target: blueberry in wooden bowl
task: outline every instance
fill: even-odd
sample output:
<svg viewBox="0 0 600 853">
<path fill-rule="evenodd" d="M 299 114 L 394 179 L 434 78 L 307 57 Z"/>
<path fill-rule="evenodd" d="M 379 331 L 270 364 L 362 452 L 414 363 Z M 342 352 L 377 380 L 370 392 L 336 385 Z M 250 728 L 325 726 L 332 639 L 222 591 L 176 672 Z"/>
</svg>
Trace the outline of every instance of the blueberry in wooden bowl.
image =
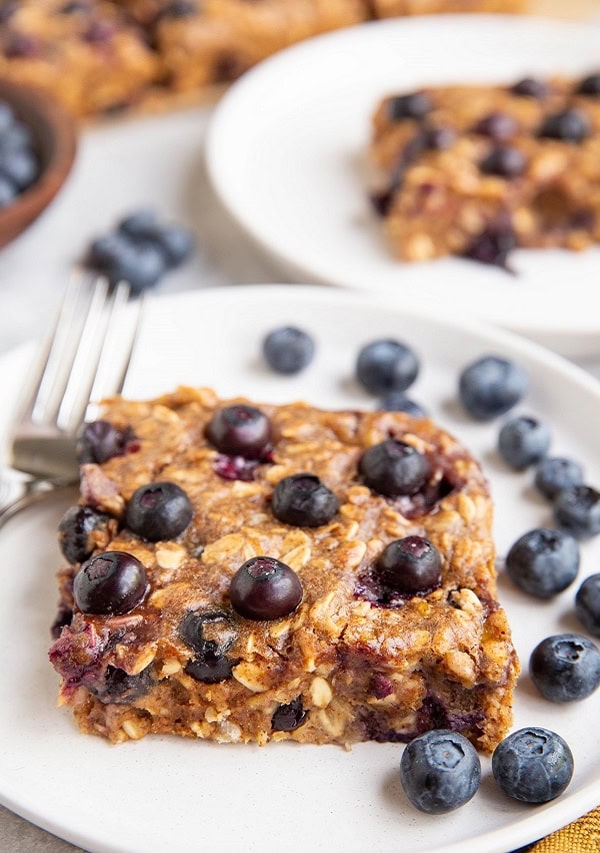
<svg viewBox="0 0 600 853">
<path fill-rule="evenodd" d="M 65 182 L 74 160 L 76 149 L 76 130 L 73 120 L 45 93 L 34 88 L 0 78 L 0 247 L 6 245 L 28 227 L 50 203 Z"/>
</svg>

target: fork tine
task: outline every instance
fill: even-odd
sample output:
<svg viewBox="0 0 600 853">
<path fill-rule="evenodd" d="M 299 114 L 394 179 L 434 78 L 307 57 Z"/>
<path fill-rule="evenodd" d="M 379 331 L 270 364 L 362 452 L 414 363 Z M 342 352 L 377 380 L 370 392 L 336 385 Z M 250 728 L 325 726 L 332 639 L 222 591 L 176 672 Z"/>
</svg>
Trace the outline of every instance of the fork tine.
<svg viewBox="0 0 600 853">
<path fill-rule="evenodd" d="M 108 282 L 104 279 L 97 279 L 93 285 L 87 305 L 87 309 L 81 320 L 71 362 L 68 366 L 65 385 L 55 418 L 56 424 L 60 430 L 67 432 L 73 431 L 81 421 L 87 404 L 105 341 L 108 319 L 107 304 L 112 298 L 108 292 Z"/>
<path fill-rule="evenodd" d="M 42 421 L 49 402 L 52 397 L 59 366 L 63 358 L 68 342 L 68 335 L 73 323 L 79 284 L 75 276 L 71 276 L 62 298 L 55 322 L 39 357 L 36 371 L 32 382 L 23 399 L 19 413 L 19 419 L 38 423 Z"/>
</svg>

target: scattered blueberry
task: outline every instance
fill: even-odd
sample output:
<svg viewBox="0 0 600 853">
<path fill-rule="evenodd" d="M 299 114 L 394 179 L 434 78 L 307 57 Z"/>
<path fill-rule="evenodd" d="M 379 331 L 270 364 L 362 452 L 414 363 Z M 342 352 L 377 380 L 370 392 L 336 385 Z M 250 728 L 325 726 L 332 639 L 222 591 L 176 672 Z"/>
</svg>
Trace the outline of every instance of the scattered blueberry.
<svg viewBox="0 0 600 853">
<path fill-rule="evenodd" d="M 313 338 L 306 332 L 301 329 L 291 326 L 286 326 L 274 330 L 267 335 L 263 342 L 263 355 L 268 365 L 276 372 L 288 375 L 296 374 L 308 366 L 314 357 L 315 347 Z"/>
<path fill-rule="evenodd" d="M 80 436 L 77 447 L 78 457 L 81 464 L 94 463 L 101 464 L 116 456 L 120 456 L 125 454 L 132 439 L 132 433 L 128 430 L 121 430 L 104 420 L 98 420 L 85 425 Z"/>
<path fill-rule="evenodd" d="M 14 183 L 0 173 L 0 209 L 4 208 L 11 204 L 18 195 L 18 191 Z"/>
<path fill-rule="evenodd" d="M 600 493 L 594 488 L 584 485 L 566 487 L 557 494 L 554 504 L 554 516 L 558 527 L 579 539 L 587 539 L 600 533 Z"/>
<path fill-rule="evenodd" d="M 474 132 L 491 138 L 500 141 L 504 141 L 514 136 L 518 130 L 518 125 L 514 117 L 506 113 L 500 112 L 495 112 L 489 114 L 478 121 L 474 128 Z"/>
<path fill-rule="evenodd" d="M 432 109 L 432 105 L 429 97 L 423 91 L 409 94 L 397 96 L 390 99 L 388 103 L 388 115 L 391 121 L 399 121 L 405 119 L 415 119 L 419 120 L 425 117 Z"/>
<path fill-rule="evenodd" d="M 527 77 L 516 83 L 511 89 L 511 93 L 521 96 L 540 100 L 546 97 L 548 93 L 548 87 L 546 83 L 539 79 L 531 77 Z"/>
<path fill-rule="evenodd" d="M 90 247 L 87 259 L 87 264 L 107 277 L 111 285 L 115 286 L 122 282 L 128 282 L 134 292 L 139 293 L 158 284 L 167 269 L 163 252 L 155 245 L 148 242 L 136 244 L 123 235 L 116 233 L 94 240 Z"/>
<path fill-rule="evenodd" d="M 375 341 L 366 345 L 360 350 L 356 365 L 356 378 L 365 389 L 371 393 L 381 395 L 392 391 L 403 392 L 415 381 L 419 371 L 419 361 L 413 350 L 404 344 L 394 340 L 387 339 Z"/>
<path fill-rule="evenodd" d="M 507 796 L 525 803 L 540 804 L 554 799 L 566 789 L 573 775 L 574 761 L 572 753 L 564 739 L 554 732 L 544 728 L 532 727 L 518 730 L 503 740 L 495 749 L 492 758 L 492 771 L 497 784 Z"/>
<path fill-rule="evenodd" d="M 580 83 L 577 92 L 579 94 L 598 97 L 600 96 L 600 73 L 594 73 L 584 78 Z"/>
<path fill-rule="evenodd" d="M 478 420 L 490 420 L 509 411 L 522 398 L 527 386 L 527 378 L 522 369 L 509 360 L 494 356 L 486 356 L 470 364 L 461 372 L 459 382 L 459 394 L 461 402 L 468 413 Z"/>
<path fill-rule="evenodd" d="M 195 657 L 186 663 L 185 672 L 198 681 L 211 684 L 229 679 L 232 675 L 232 669 L 234 662 L 227 657 L 227 653 L 236 640 L 236 634 L 232 627 L 229 615 L 223 612 L 190 612 L 184 616 L 179 628 L 179 636 L 195 653 Z M 204 636 L 207 632 L 211 633 L 211 638 Z"/>
<path fill-rule="evenodd" d="M 481 161 L 480 166 L 481 171 L 485 174 L 508 178 L 515 178 L 522 174 L 526 170 L 527 162 L 525 155 L 518 148 L 511 146 L 500 146 L 495 148 Z"/>
<path fill-rule="evenodd" d="M 272 718 L 272 731 L 292 731 L 300 727 L 306 720 L 308 713 L 303 707 L 301 697 L 298 697 L 287 704 L 281 704 L 274 712 Z"/>
<path fill-rule="evenodd" d="M 153 245 L 162 252 L 167 268 L 175 268 L 184 262 L 192 253 L 194 244 L 193 237 L 188 230 L 178 225 L 164 225 L 159 222 L 154 211 L 150 210 L 140 210 L 126 217 L 119 223 L 117 232 L 127 236 L 135 243 L 140 245 L 149 244 Z"/>
<path fill-rule="evenodd" d="M 444 814 L 462 806 L 474 796 L 479 787 L 481 779 L 481 767 L 479 758 L 473 745 L 461 734 L 445 729 L 434 729 L 413 739 L 406 747 L 402 756 L 400 768 L 400 777 L 403 788 L 410 802 L 419 810 L 429 814 Z"/>
<path fill-rule="evenodd" d="M 498 450 L 501 457 L 508 465 L 516 470 L 523 470 L 531 465 L 538 463 L 544 458 L 549 448 L 551 439 L 550 432 L 546 424 L 536 418 L 525 416 L 520 416 L 510 420 L 503 425 L 499 433 L 498 442 Z"/>
<path fill-rule="evenodd" d="M 559 457 L 548 457 L 540 461 L 535 473 L 534 484 L 538 491 L 547 498 L 554 499 L 560 491 L 569 487 L 583 484 L 583 469 L 578 463 L 570 459 Z"/>
<path fill-rule="evenodd" d="M 129 612 L 143 601 L 147 590 L 146 574 L 142 563 L 132 555 L 122 551 L 106 551 L 93 557 L 82 565 L 74 579 L 73 588 L 74 599 L 78 608 L 85 613 L 95 614 L 118 615 Z"/>
<path fill-rule="evenodd" d="M 543 696 L 551 702 L 563 703 L 581 700 L 592 694 L 600 684 L 600 649 L 584 636 L 572 632 L 548 637 L 539 643 L 532 652 L 529 663 L 529 673 L 534 684 Z"/>
<path fill-rule="evenodd" d="M 137 535 L 153 542 L 174 539 L 187 528 L 193 516 L 193 507 L 185 491 L 173 482 L 154 482 L 140 487 L 134 492 L 127 506 L 125 521 L 126 526 Z"/>
<path fill-rule="evenodd" d="M 31 131 L 21 120 L 16 117 L 10 105 L 4 101 L 0 101 L 0 209 L 6 207 L 35 182 L 40 172 L 40 161 L 34 150 L 34 143 Z"/>
<path fill-rule="evenodd" d="M 33 184 L 38 175 L 39 168 L 39 164 L 32 151 L 25 148 L 19 148 L 15 150 L 0 150 L 0 173 L 6 178 L 13 182 L 19 191 L 23 191 Z"/>
<path fill-rule="evenodd" d="M 401 392 L 392 391 L 381 398 L 378 403 L 377 409 L 385 411 L 390 411 L 403 412 L 417 418 L 428 417 L 427 413 L 422 406 L 406 396 Z"/>
<path fill-rule="evenodd" d="M 596 637 L 600 637 L 600 574 L 594 574 L 587 578 L 581 585 L 575 597 L 575 611 L 580 621 L 589 632 Z"/>
<path fill-rule="evenodd" d="M 508 574 L 516 585 L 530 594 L 540 598 L 549 598 L 564 590 L 574 581 L 579 569 L 580 559 L 577 541 L 571 536 L 562 532 L 545 528 L 537 528 L 526 533 L 513 544 L 507 555 L 505 565 Z"/>
<path fill-rule="evenodd" d="M 96 547 L 93 534 L 106 526 L 110 517 L 87 506 L 72 506 L 64 514 L 59 524 L 58 533 L 59 546 L 63 554 L 70 564 L 81 563 L 91 556 Z"/>
<path fill-rule="evenodd" d="M 235 611 L 244 618 L 255 620 L 274 620 L 282 618 L 294 612 L 302 600 L 303 592 L 301 583 L 295 572 L 284 563 L 274 558 L 263 556 L 258 556 L 245 562 L 232 578 L 230 588 L 230 600 Z"/>
<path fill-rule="evenodd" d="M 430 150 L 440 151 L 449 149 L 453 145 L 456 140 L 457 136 L 456 132 L 450 127 L 433 127 L 424 129 L 422 135 L 424 147 Z"/>
<path fill-rule="evenodd" d="M 591 133 L 591 126 L 589 120 L 585 114 L 572 108 L 546 117 L 539 131 L 539 135 L 546 138 L 576 143 L 583 141 Z"/>
<path fill-rule="evenodd" d="M 318 527 L 331 521 L 338 511 L 339 503 L 334 493 L 323 484 L 318 477 L 307 473 L 300 473 L 283 478 L 278 482 L 274 490 L 271 507 L 274 516 L 284 523 L 300 527 Z"/>
<path fill-rule="evenodd" d="M 116 230 L 94 240 L 89 247 L 86 259 L 86 265 L 104 274 L 113 286 L 122 281 L 127 281 L 134 292 L 139 292 L 157 285 L 166 272 L 182 264 L 191 255 L 193 248 L 193 237 L 187 229 L 178 225 L 161 223 L 153 210 L 139 210 L 125 217 L 118 225 Z"/>
<path fill-rule="evenodd" d="M 269 420 L 263 412 L 253 406 L 242 404 L 238 404 L 219 409 L 213 416 L 206 428 L 206 438 L 222 453 L 233 455 L 239 455 L 249 459 L 262 457 L 271 442 L 271 428 Z"/>
<path fill-rule="evenodd" d="M 391 542 L 384 550 L 376 563 L 376 572 L 384 587 L 391 592 L 403 595 L 410 595 L 426 593 L 440 586 L 441 582 L 441 560 L 439 552 L 429 540 L 420 536 L 413 535 Z"/>
<path fill-rule="evenodd" d="M 465 258 L 489 265 L 497 266 L 509 271 L 507 263 L 509 254 L 517 245 L 516 235 L 510 224 L 491 224 L 473 238 L 464 251 Z"/>
<path fill-rule="evenodd" d="M 425 455 L 409 445 L 392 439 L 388 439 L 367 449 L 364 453 L 359 463 L 359 470 L 367 486 L 377 493 L 390 497 L 416 494 L 424 485 L 430 474 L 430 465 Z"/>
</svg>

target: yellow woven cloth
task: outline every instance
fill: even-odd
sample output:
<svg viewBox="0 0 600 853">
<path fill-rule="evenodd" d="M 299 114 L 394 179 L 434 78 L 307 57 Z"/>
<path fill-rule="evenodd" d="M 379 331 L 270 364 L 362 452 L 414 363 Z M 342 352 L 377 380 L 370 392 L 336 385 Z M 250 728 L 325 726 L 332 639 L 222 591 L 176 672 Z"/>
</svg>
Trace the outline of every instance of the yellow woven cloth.
<svg viewBox="0 0 600 853">
<path fill-rule="evenodd" d="M 594 810 L 571 824 L 536 843 L 530 848 L 530 853 L 600 853 L 600 807 Z"/>
</svg>

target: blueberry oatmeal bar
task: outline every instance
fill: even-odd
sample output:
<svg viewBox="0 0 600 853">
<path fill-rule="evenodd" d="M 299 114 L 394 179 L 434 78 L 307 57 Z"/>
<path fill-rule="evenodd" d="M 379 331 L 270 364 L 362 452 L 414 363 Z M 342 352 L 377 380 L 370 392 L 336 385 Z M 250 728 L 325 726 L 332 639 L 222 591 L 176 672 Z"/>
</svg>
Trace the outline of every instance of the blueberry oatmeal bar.
<svg viewBox="0 0 600 853">
<path fill-rule="evenodd" d="M 5 2 L 0 7 L 0 75 L 47 89 L 55 95 L 76 115 L 87 116 L 119 109 L 137 101 L 157 75 L 157 58 L 147 44 L 143 32 L 129 21 L 115 4 L 106 2 L 67 2 L 63 0 L 23 0 L 19 3 Z"/>
<path fill-rule="evenodd" d="M 429 420 L 392 412 L 325 412 L 302 403 L 256 406 L 243 399 L 220 401 L 210 389 L 183 389 L 149 402 L 106 401 L 103 419 L 87 426 L 81 442 L 81 501 L 65 514 L 59 530 L 62 550 L 70 564 L 59 573 L 60 602 L 49 659 L 61 676 L 60 703 L 71 707 L 81 730 L 119 742 L 153 733 L 171 733 L 225 742 L 293 741 L 348 745 L 362 740 L 405 741 L 433 727 L 449 727 L 466 735 L 479 749 L 492 750 L 511 725 L 512 692 L 519 668 L 506 617 L 496 598 L 489 488 L 478 464 L 459 443 Z"/>
<path fill-rule="evenodd" d="M 263 58 L 288 45 L 317 34 L 379 17 L 435 11 L 465 11 L 465 0 L 439 0 L 433 3 L 410 0 L 394 5 L 381 0 L 21 0 L 0 0 L 0 74 L 33 83 L 49 90 L 79 116 L 90 116 L 143 104 L 144 109 L 171 100 L 175 93 L 198 93 L 215 84 L 231 81 Z M 466 3 L 471 11 L 512 11 L 519 0 L 472 0 Z"/>
<path fill-rule="evenodd" d="M 372 198 L 394 252 L 403 260 L 418 261 L 454 254 L 502 266 L 513 247 L 563 247 L 578 251 L 600 241 L 600 74 L 596 73 L 579 80 L 526 78 L 510 86 L 443 86 L 384 98 L 374 114 L 370 156 L 380 182 Z"/>
</svg>

